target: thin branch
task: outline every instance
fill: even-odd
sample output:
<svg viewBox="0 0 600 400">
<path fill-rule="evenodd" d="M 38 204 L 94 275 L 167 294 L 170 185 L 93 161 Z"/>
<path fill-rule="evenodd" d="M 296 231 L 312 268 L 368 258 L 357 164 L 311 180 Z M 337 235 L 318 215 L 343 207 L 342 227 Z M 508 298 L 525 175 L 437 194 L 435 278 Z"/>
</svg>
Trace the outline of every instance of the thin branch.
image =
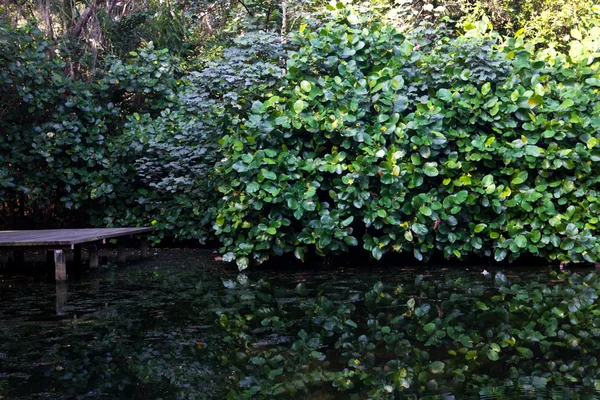
<svg viewBox="0 0 600 400">
<path fill-rule="evenodd" d="M 294 25 L 295 27 L 296 22 L 302 18 L 302 15 L 298 15 L 292 22 L 292 24 L 290 26 L 290 31 L 293 31 L 294 29 Z"/>
<path fill-rule="evenodd" d="M 206 16 L 209 15 L 209 14 L 212 10 L 218 3 L 217 2 L 213 2 L 204 13 L 197 18 L 202 19 Z"/>
<path fill-rule="evenodd" d="M 282 44 L 286 44 L 287 42 L 286 29 L 287 31 L 287 5 L 286 0 L 282 0 L 281 7 L 282 16 L 281 29 L 281 40 Z"/>
<path fill-rule="evenodd" d="M 253 17 L 254 17 L 254 14 L 253 14 L 242 0 L 237 0 L 245 9 L 250 16 Z"/>
<path fill-rule="evenodd" d="M 269 21 L 272 11 L 272 5 L 270 4 L 266 14 L 266 17 L 264 27 L 264 31 L 266 32 L 268 31 L 268 27 Z"/>
</svg>

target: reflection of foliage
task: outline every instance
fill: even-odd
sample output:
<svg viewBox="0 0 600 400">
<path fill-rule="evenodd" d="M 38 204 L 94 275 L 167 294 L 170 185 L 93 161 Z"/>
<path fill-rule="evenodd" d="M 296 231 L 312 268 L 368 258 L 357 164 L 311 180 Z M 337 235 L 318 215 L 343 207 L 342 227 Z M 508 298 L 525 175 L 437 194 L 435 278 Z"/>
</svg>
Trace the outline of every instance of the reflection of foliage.
<svg viewBox="0 0 600 400">
<path fill-rule="evenodd" d="M 502 391 L 501 386 L 538 388 L 553 384 L 577 383 L 593 387 L 598 385 L 600 347 L 596 339 L 600 334 L 600 321 L 595 304 L 600 287 L 597 275 L 562 274 L 551 284 L 510 280 L 501 273 L 496 273 L 494 288 L 483 282 L 475 283 L 460 279 L 434 282 L 419 275 L 414 283 L 391 288 L 379 282 L 366 292 L 323 291 L 315 298 L 306 295 L 304 284 L 298 284 L 297 291 L 304 301 L 280 302 L 266 281 L 253 285 L 252 302 L 234 311 L 223 311 L 218 322 L 228 335 L 224 340 L 232 346 L 227 357 L 238 385 L 230 390 L 232 398 L 270 398 L 276 395 L 302 397 L 307 394 L 329 398 L 340 392 L 351 398 L 392 398 L 424 394 Z M 250 297 L 248 282 L 228 286 L 238 305 L 246 303 Z"/>
<path fill-rule="evenodd" d="M 86 327 L 73 326 L 73 333 L 82 343 L 73 343 L 67 351 L 57 346 L 48 357 L 61 363 L 62 369 L 53 373 L 55 378 L 65 383 L 61 390 L 75 395 L 88 392 L 92 388 L 102 394 L 113 394 L 120 398 L 130 398 L 140 396 L 154 397 L 158 393 L 172 393 L 174 398 L 184 399 L 209 398 L 209 395 L 217 392 L 214 370 L 215 362 L 211 352 L 204 350 L 204 342 L 194 341 L 195 329 L 174 329 L 168 330 L 161 327 L 156 330 L 141 330 L 142 321 L 115 319 L 107 319 L 105 327 L 96 323 L 92 332 Z"/>
<path fill-rule="evenodd" d="M 600 315 L 597 305 L 600 288 L 600 275 L 595 272 L 518 271 L 520 276 L 434 269 L 429 271 L 399 269 L 254 273 L 222 282 L 224 271 L 220 268 L 211 275 L 201 268 L 169 258 L 170 269 L 130 269 L 115 280 L 103 274 L 99 292 L 90 296 L 89 287 L 70 286 L 69 304 L 80 318 L 40 322 L 38 312 L 45 312 L 48 293 L 45 288 L 16 308 L 25 320 L 12 320 L 0 326 L 0 395 L 10 398 L 33 397 L 39 392 L 52 393 L 55 398 L 132 398 L 223 399 L 272 398 L 277 394 L 283 398 L 435 398 L 452 392 L 457 398 L 473 398 L 482 393 L 511 395 L 527 389 L 541 396 L 565 385 L 579 389 L 599 387 Z M 571 399 L 593 399 L 597 392 L 584 390 L 561 397 Z M 32 376 L 20 379 L 21 385 L 9 385 L 3 373 Z M 14 307 L 0 310 L 3 317 L 15 315 Z"/>
<path fill-rule="evenodd" d="M 179 270 L 179 275 L 161 275 L 144 284 L 144 289 L 134 290 L 136 298 L 120 301 L 118 306 L 67 324 L 55 334 L 54 345 L 44 358 L 44 363 L 51 366 L 48 373 L 55 391 L 69 398 L 86 395 L 96 398 L 105 397 L 127 399 L 135 398 L 144 399 L 156 398 L 193 399 L 222 398 L 223 383 L 227 378 L 219 363 L 222 351 L 221 334 L 213 323 L 215 315 L 208 311 L 220 305 L 211 292 L 214 288 L 214 278 L 206 283 L 207 274 L 195 271 L 192 275 L 203 280 L 196 285 L 186 279 L 188 272 Z M 126 297 L 132 294 L 127 290 L 123 290 Z M 148 279 L 144 273 L 142 280 Z"/>
</svg>

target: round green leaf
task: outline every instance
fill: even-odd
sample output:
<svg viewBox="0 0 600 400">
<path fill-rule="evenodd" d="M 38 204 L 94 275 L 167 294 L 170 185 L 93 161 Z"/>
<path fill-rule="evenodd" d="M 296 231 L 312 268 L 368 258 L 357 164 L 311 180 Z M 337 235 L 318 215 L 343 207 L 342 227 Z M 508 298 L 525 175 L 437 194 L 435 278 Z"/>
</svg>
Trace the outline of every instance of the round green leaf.
<svg viewBox="0 0 600 400">
<path fill-rule="evenodd" d="M 431 363 L 429 368 L 431 372 L 435 374 L 443 372 L 445 365 L 442 361 L 436 361 L 432 363 Z"/>
</svg>

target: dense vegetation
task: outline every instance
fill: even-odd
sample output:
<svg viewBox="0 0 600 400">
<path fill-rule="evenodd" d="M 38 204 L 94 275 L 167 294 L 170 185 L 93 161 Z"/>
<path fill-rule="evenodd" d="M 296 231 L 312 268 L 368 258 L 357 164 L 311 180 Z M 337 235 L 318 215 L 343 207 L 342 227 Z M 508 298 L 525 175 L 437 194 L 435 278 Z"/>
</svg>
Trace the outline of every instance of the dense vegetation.
<svg viewBox="0 0 600 400">
<path fill-rule="evenodd" d="M 0 17 L 0 128 L 0 207 L 5 226 L 155 225 L 158 239 L 219 239 L 226 260 L 236 260 L 241 268 L 276 255 L 337 254 L 361 247 L 377 260 L 389 252 L 410 252 L 420 261 L 439 253 L 447 258 L 492 257 L 499 261 L 529 255 L 564 262 L 596 262 L 600 251 L 595 232 L 598 221 L 597 175 L 600 76 L 596 59 L 600 36 L 596 5 L 581 0 L 569 11 L 558 2 L 525 0 L 512 2 L 481 2 L 457 9 L 454 4 L 372 2 L 361 6 L 369 12 L 357 12 L 348 4 L 246 2 L 118 4 L 90 3 L 84 8 L 40 3 L 34 7 L 2 6 Z M 545 22 L 552 13 L 559 15 L 554 26 Z M 491 20 L 499 31 L 490 30 Z"/>
<path fill-rule="evenodd" d="M 342 252 L 358 244 L 378 259 L 388 251 L 411 251 L 419 261 L 429 256 L 434 249 L 459 259 L 470 254 L 493 255 L 499 261 L 528 253 L 562 261 L 595 260 L 598 249 L 594 234 L 597 217 L 597 149 L 597 68 L 589 68 L 587 58 L 579 63 L 574 57 L 543 59 L 520 39 L 511 39 L 499 46 L 495 35 L 484 35 L 485 25 L 452 40 L 434 31 L 419 32 L 422 36 L 407 39 L 390 27 L 362 21 L 352 14 L 342 10 L 338 19 L 315 30 L 306 29 L 295 36 L 300 50 L 290 53 L 284 86 L 253 105 L 252 113 L 236 134 L 223 137 L 226 160 L 218 168 L 223 176 L 216 228 L 230 258 L 237 258 L 239 266 L 246 266 L 248 257 L 261 261 L 273 254 L 294 251 L 299 258 L 312 247 L 322 254 Z"/>
</svg>

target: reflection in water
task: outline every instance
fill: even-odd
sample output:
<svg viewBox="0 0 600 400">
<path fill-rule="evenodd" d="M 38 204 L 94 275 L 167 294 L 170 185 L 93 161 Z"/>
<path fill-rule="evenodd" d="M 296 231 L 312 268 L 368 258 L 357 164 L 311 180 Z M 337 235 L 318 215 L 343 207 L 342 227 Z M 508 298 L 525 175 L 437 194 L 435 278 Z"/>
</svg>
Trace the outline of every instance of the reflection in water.
<svg viewBox="0 0 600 400">
<path fill-rule="evenodd" d="M 0 282 L 0 395 L 8 399 L 59 398 L 119 398 L 128 399 L 223 398 L 228 394 L 234 398 L 271 398 L 285 385 L 284 399 L 293 395 L 289 388 L 296 384 L 295 398 L 323 399 L 372 398 L 445 399 L 599 399 L 592 358 L 600 356 L 596 341 L 596 317 L 586 320 L 586 309 L 594 309 L 594 294 L 600 287 L 593 279 L 573 281 L 538 271 L 483 275 L 481 271 L 388 269 L 306 270 L 301 272 L 261 271 L 238 276 L 236 271 L 215 270 L 211 255 L 193 251 L 163 252 L 160 259 L 124 269 L 105 268 L 81 280 L 58 284 L 22 279 Z M 528 330 L 528 320 L 540 314 L 547 318 L 544 331 Z M 507 331 L 517 344 L 496 349 L 488 343 L 503 345 L 499 335 Z M 575 347 L 558 351 L 554 344 L 542 352 L 546 343 L 563 344 L 562 338 L 577 342 Z M 480 337 L 465 336 L 469 329 L 483 327 Z M 494 313 L 493 305 L 502 304 L 503 312 Z M 547 286 L 527 286 L 536 281 L 547 282 Z"/>
<path fill-rule="evenodd" d="M 56 282 L 56 316 L 63 316 L 65 313 L 65 305 L 67 301 L 68 286 L 67 282 L 62 281 L 60 282 Z"/>
</svg>

